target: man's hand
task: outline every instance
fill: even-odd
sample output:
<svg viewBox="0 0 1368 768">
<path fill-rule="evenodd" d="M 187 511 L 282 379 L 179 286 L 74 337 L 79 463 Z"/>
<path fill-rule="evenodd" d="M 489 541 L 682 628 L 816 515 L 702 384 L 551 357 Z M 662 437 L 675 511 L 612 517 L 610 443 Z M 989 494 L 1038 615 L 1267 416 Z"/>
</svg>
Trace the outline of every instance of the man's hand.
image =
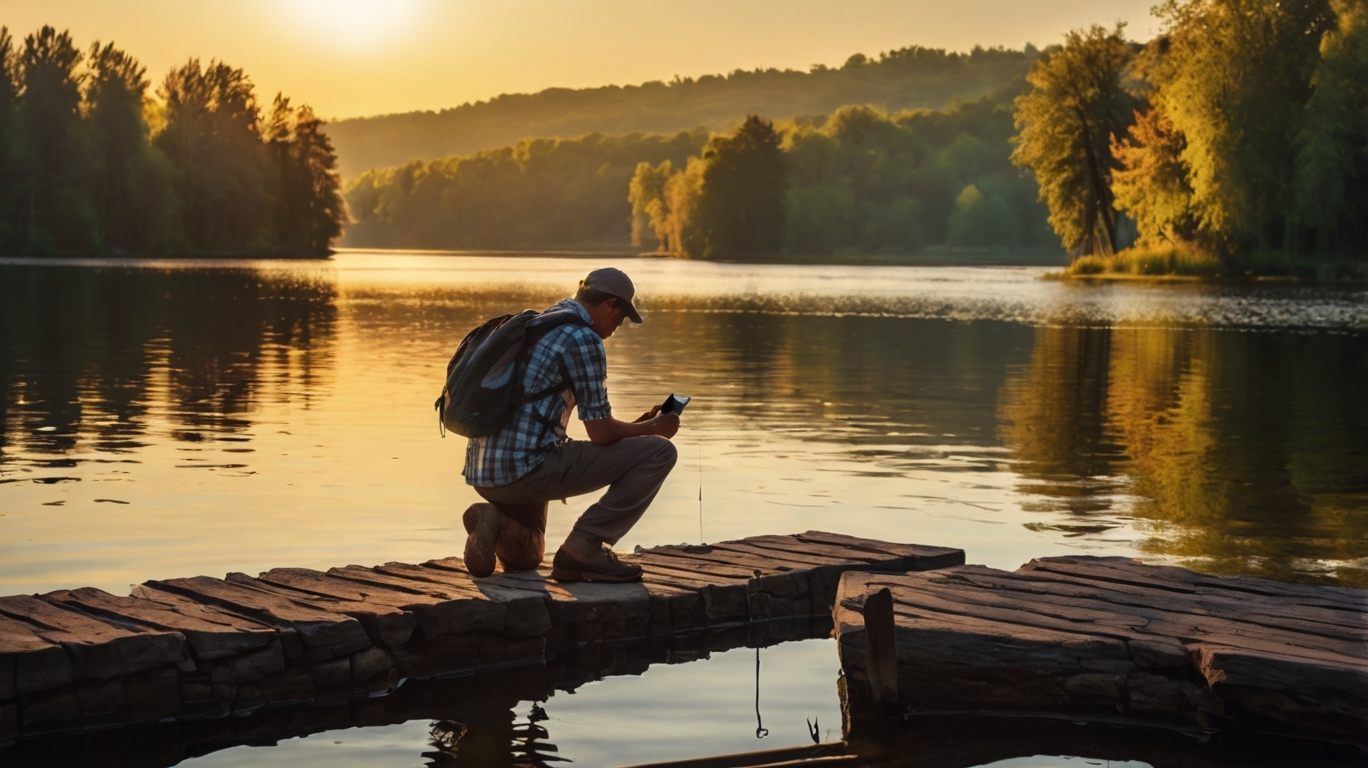
<svg viewBox="0 0 1368 768">
<path fill-rule="evenodd" d="M 654 426 L 653 434 L 659 435 L 668 439 L 672 438 L 678 431 L 680 424 L 680 415 L 673 413 L 660 413 L 644 423 Z M 652 410 L 660 410 L 657 408 Z"/>
<path fill-rule="evenodd" d="M 670 439 L 677 433 L 680 425 L 680 418 L 678 414 L 661 412 L 660 407 L 656 406 L 633 422 L 620 421 L 612 417 L 584 422 L 587 434 L 591 442 L 597 445 L 608 445 L 627 437 L 647 435 L 656 435 Z"/>
</svg>

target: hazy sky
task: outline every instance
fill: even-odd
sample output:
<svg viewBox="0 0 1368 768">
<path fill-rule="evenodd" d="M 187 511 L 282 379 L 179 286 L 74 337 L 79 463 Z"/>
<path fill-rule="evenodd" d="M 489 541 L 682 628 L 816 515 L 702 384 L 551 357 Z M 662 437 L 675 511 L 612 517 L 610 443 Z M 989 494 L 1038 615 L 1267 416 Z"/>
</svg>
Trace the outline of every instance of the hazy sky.
<svg viewBox="0 0 1368 768">
<path fill-rule="evenodd" d="M 966 51 L 975 44 L 1019 47 L 1028 42 L 1041 46 L 1059 41 L 1066 30 L 1092 23 L 1128 22 L 1132 39 L 1147 40 L 1158 28 L 1148 11 L 1156 0 L 698 0 L 687 2 L 629 2 L 625 0 L 0 0 L 0 21 L 19 39 L 45 24 L 69 30 L 83 49 L 95 40 L 113 41 L 145 64 L 154 83 L 190 57 L 218 58 L 247 71 L 265 102 L 278 90 L 331 118 L 448 107 L 508 92 L 530 92 L 553 86 L 577 87 L 632 83 L 764 67 L 807 69 L 812 63 L 839 65 L 855 51 L 869 55 L 914 44 Z"/>
</svg>

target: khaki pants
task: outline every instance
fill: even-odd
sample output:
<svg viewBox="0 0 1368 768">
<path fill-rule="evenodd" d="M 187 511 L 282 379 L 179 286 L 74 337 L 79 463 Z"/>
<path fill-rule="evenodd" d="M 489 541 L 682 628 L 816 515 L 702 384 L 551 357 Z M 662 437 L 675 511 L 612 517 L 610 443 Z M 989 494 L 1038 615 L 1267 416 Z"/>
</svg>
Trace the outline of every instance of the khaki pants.
<svg viewBox="0 0 1368 768">
<path fill-rule="evenodd" d="M 607 486 L 607 492 L 578 518 L 569 536 L 613 545 L 626 534 L 648 508 L 677 460 L 677 449 L 669 440 L 655 435 L 625 438 L 605 447 L 586 441 L 568 441 L 549 452 L 544 462 L 530 473 L 508 485 L 493 487 L 475 487 L 478 494 L 498 507 L 504 518 L 495 554 L 508 570 L 528 570 L 536 567 L 545 556 L 545 532 L 548 501 L 591 493 Z"/>
</svg>

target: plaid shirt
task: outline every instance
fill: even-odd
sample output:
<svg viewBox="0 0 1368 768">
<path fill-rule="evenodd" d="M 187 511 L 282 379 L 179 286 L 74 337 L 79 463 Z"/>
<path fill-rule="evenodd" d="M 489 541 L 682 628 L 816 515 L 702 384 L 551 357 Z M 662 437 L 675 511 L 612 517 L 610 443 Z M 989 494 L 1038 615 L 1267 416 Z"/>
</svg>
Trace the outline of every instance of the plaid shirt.
<svg viewBox="0 0 1368 768">
<path fill-rule="evenodd" d="M 592 321 L 586 309 L 573 299 L 565 299 L 542 313 L 576 312 L 587 324 L 569 323 L 552 330 L 533 347 L 522 380 L 523 392 L 535 392 L 549 388 L 561 379 L 562 364 L 569 377 L 566 390 L 520 406 L 507 426 L 492 435 L 469 440 L 463 474 L 468 484 L 480 487 L 503 486 L 520 479 L 542 463 L 548 450 L 568 440 L 565 430 L 571 408 L 578 405 L 579 419 L 587 421 L 611 417 L 611 410 L 606 389 L 606 356 L 602 339 L 587 325 Z M 558 425 L 554 431 L 548 424 Z"/>
</svg>

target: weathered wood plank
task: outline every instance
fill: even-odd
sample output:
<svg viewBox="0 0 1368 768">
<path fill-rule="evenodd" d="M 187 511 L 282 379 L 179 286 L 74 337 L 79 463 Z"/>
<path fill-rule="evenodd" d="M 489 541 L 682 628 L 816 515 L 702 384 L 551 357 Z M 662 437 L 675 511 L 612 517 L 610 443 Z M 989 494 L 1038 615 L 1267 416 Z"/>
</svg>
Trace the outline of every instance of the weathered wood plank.
<svg viewBox="0 0 1368 768">
<path fill-rule="evenodd" d="M 872 697 L 877 705 L 886 709 L 896 707 L 899 703 L 895 618 L 891 591 L 885 586 L 869 593 L 861 609 L 866 637 L 866 665 Z"/>
<path fill-rule="evenodd" d="M 1285 723 L 1289 731 L 1341 737 L 1368 732 L 1368 621 L 1368 599 L 1354 612 L 1339 608 L 1351 594 L 1340 591 L 1325 601 L 1304 589 L 1284 590 L 1245 579 L 1231 588 L 1216 577 L 1169 568 L 1153 569 L 1126 560 L 1077 558 L 1034 560 L 1015 574 L 970 565 L 929 573 L 845 575 L 833 611 L 843 666 L 857 679 L 870 680 L 867 628 L 862 613 L 870 598 L 886 588 L 893 602 L 902 701 L 936 708 L 1109 714 L 1188 721 L 1209 726 L 1208 716 L 1241 719 L 1254 715 Z"/>
<path fill-rule="evenodd" d="M 1363 590 L 1345 587 L 1299 584 L 1243 575 L 1211 575 L 1175 566 L 1148 565 L 1132 558 L 1120 557 L 1101 557 L 1091 558 L 1055 557 L 1042 560 L 1035 560 L 1021 567 L 1020 572 L 1034 571 L 1066 573 L 1071 565 L 1078 574 L 1099 573 L 1111 573 L 1122 578 L 1141 575 L 1148 580 L 1160 580 L 1216 592 L 1228 592 L 1237 595 L 1254 595 L 1283 598 L 1361 613 L 1363 606 Z"/>
<path fill-rule="evenodd" d="M 178 633 L 184 636 L 197 660 L 213 660 L 258 650 L 271 644 L 277 637 L 276 631 L 265 624 L 228 613 L 213 607 L 197 603 L 185 604 L 130 597 L 119 597 L 97 589 L 87 587 L 75 590 L 67 590 L 46 594 L 43 599 L 66 608 L 97 616 L 115 624 Z"/>
<path fill-rule="evenodd" d="M 476 581 L 465 575 L 430 567 L 396 563 L 389 563 L 375 568 L 377 572 L 422 581 L 429 581 L 445 587 L 462 589 L 470 598 L 504 607 L 503 628 L 494 631 L 502 631 L 514 637 L 532 637 L 548 631 L 552 625 L 544 591 L 496 578 L 489 578 Z"/>
<path fill-rule="evenodd" d="M 876 552 L 840 544 L 830 544 L 812 540 L 802 541 L 792 536 L 767 535 L 747 538 L 741 542 L 727 542 L 723 544 L 734 545 L 741 543 L 750 548 L 762 550 L 792 559 L 797 558 L 809 558 L 820 559 L 821 564 L 844 564 L 863 563 L 869 565 L 883 564 L 902 560 L 903 556 L 884 552 Z"/>
<path fill-rule="evenodd" d="M 226 581 L 260 589 L 294 600 L 326 599 L 330 609 L 360 621 L 374 644 L 386 647 L 395 647 L 408 641 L 418 624 L 412 607 L 431 608 L 440 601 L 435 598 L 379 587 L 369 587 L 331 577 L 321 572 L 298 568 L 281 568 L 266 572 L 256 579 L 237 574 L 230 574 Z"/>
<path fill-rule="evenodd" d="M 75 679 L 93 678 L 100 679 L 165 667 L 190 663 L 182 637 L 174 633 L 123 628 L 97 618 L 63 608 L 30 596 L 0 597 L 0 612 L 15 620 L 31 625 L 35 634 L 62 645 L 72 660 Z"/>
<path fill-rule="evenodd" d="M 1089 596 L 1105 596 L 1108 601 L 1120 605 L 1159 609 L 1174 613 L 1192 613 L 1200 615 L 1216 612 L 1235 614 L 1249 621 L 1271 620 L 1274 626 L 1287 625 L 1300 627 L 1304 631 L 1330 637 L 1357 638 L 1364 627 L 1357 614 L 1339 609 L 1311 606 L 1283 599 L 1250 601 L 1248 594 L 1234 593 L 1224 594 L 1218 590 L 1179 595 L 1170 591 L 1159 592 L 1115 581 L 1103 582 L 1036 569 L 1003 576 L 1004 572 L 966 567 L 945 578 L 985 587 L 1030 593 L 1048 600 L 1051 595 L 1085 599 Z"/>
<path fill-rule="evenodd" d="M 724 553 L 749 556 L 763 562 L 775 564 L 781 569 L 792 570 L 805 570 L 821 566 L 834 566 L 847 567 L 857 563 L 875 564 L 880 561 L 873 555 L 869 559 L 827 554 L 821 548 L 808 545 L 799 550 L 793 548 L 783 549 L 776 547 L 772 548 L 748 540 L 737 542 L 728 542 L 714 545 L 717 550 Z"/>
<path fill-rule="evenodd" d="M 266 705 L 311 700 L 339 705 L 349 697 L 390 690 L 400 677 L 463 674 L 472 670 L 538 662 L 569 647 L 646 638 L 669 639 L 703 628 L 722 629 L 781 617 L 811 617 L 828 609 L 841 572 L 853 568 L 922 568 L 937 558 L 963 558 L 957 550 L 890 544 L 849 537 L 814 533 L 698 546 L 668 546 L 623 556 L 645 568 L 644 580 L 632 584 L 558 583 L 548 578 L 549 562 L 536 571 L 473 579 L 458 558 L 329 569 L 277 568 L 254 577 L 239 573 L 146 582 L 123 598 L 92 589 L 63 590 L 40 598 L 0 598 L 0 740 L 51 729 L 115 725 L 131 718 L 196 717 L 248 713 Z M 162 656 L 131 653 L 141 647 L 165 650 Z M 798 625 L 775 623 L 762 631 Z"/>
<path fill-rule="evenodd" d="M 1346 654 L 1368 642 L 1368 629 L 1323 621 L 1309 609 L 1307 614 L 1244 599 L 1239 600 L 1218 596 L 1150 591 L 1130 584 L 1081 584 L 1076 581 L 1042 581 L 1035 578 L 1037 571 L 1020 576 L 1002 573 L 958 572 L 940 577 L 938 582 L 952 589 L 958 581 L 980 587 L 991 584 L 998 591 L 1030 595 L 1029 609 L 1039 611 L 1043 606 L 1054 605 L 1066 610 L 1088 605 L 1154 623 L 1150 629 L 1156 633 L 1179 634 L 1187 633 L 1195 641 L 1205 635 L 1253 636 Z M 968 589 L 979 600 L 992 593 L 979 589 Z M 1331 612 L 1337 620 L 1343 613 Z"/>
<path fill-rule="evenodd" d="M 0 701 L 13 700 L 16 696 L 70 685 L 75 678 L 70 657 L 58 643 L 39 634 L 38 628 L 29 623 L 0 615 Z"/>
<path fill-rule="evenodd" d="M 892 543 L 861 538 L 834 533 L 818 531 L 807 531 L 794 537 L 800 542 L 809 543 L 832 544 L 856 550 L 880 554 L 885 554 L 916 561 L 912 570 L 928 570 L 964 564 L 964 551 L 959 549 L 926 545 Z"/>
<path fill-rule="evenodd" d="M 349 616 L 269 593 L 263 590 L 208 577 L 195 577 L 146 582 L 143 586 L 151 590 L 182 595 L 196 601 L 225 606 L 236 612 L 242 612 L 272 626 L 290 628 L 297 634 L 311 660 L 321 661 L 350 654 L 372 645 L 359 621 Z"/>
</svg>

